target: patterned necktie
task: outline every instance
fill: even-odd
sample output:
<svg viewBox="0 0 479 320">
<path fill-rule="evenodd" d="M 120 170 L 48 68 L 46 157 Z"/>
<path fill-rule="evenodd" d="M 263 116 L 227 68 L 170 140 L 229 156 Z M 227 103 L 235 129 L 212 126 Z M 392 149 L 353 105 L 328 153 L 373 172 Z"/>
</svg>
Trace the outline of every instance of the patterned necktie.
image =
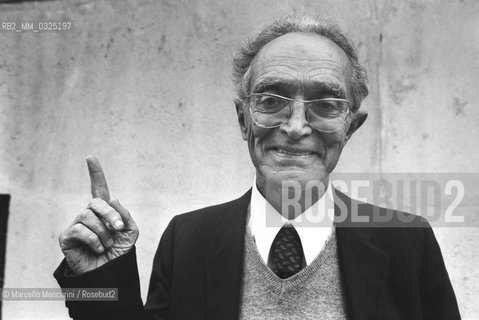
<svg viewBox="0 0 479 320">
<path fill-rule="evenodd" d="M 290 225 L 284 225 L 277 234 L 272 244 L 269 255 L 268 265 L 277 276 L 283 279 L 290 277 L 300 271 L 305 263 L 303 250 L 300 238 L 294 227 Z"/>
</svg>

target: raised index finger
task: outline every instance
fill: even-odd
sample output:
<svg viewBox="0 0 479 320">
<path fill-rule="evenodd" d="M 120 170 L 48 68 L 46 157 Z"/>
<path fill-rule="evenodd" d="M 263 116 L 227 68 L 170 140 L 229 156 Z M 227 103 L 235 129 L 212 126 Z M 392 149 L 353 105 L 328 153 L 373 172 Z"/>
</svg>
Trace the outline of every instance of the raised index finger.
<svg viewBox="0 0 479 320">
<path fill-rule="evenodd" d="M 109 203 L 110 197 L 108 187 L 105 176 L 100 163 L 96 157 L 92 156 L 87 156 L 86 160 L 90 177 L 91 185 L 91 191 L 93 198 L 99 198 Z"/>
</svg>

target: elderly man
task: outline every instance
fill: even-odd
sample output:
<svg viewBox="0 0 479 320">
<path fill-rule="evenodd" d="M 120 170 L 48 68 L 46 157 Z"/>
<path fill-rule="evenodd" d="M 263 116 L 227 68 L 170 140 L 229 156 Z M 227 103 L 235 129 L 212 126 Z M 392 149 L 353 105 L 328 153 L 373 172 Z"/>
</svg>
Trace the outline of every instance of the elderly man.
<svg viewBox="0 0 479 320">
<path fill-rule="evenodd" d="M 380 222 L 373 221 L 374 212 L 383 217 L 384 209 L 353 200 L 333 188 L 328 178 L 339 160 L 342 148 L 368 116 L 359 106 L 367 94 L 366 76 L 358 61 L 356 49 L 334 23 L 301 16 L 288 16 L 274 22 L 242 47 L 234 61 L 234 78 L 239 92 L 235 104 L 242 137 L 247 143 L 256 174 L 252 189 L 237 200 L 174 217 L 164 232 L 154 259 L 147 302 L 142 306 L 134 245 L 138 235 L 138 228 L 127 210 L 109 196 L 108 188 L 99 162 L 93 156 L 87 159 L 91 180 L 93 197 L 88 206 L 60 236 L 60 246 L 66 258 L 54 274 L 62 287 L 111 287 L 119 289 L 119 302 L 66 302 L 71 316 L 77 319 L 441 319 L 460 319 L 456 301 L 437 242 L 427 222 L 415 216 L 407 215 L 409 223 L 402 225 L 397 212 Z M 323 218 L 305 222 L 307 217 L 319 215 Z M 368 217 L 359 224 L 353 218 Z"/>
</svg>

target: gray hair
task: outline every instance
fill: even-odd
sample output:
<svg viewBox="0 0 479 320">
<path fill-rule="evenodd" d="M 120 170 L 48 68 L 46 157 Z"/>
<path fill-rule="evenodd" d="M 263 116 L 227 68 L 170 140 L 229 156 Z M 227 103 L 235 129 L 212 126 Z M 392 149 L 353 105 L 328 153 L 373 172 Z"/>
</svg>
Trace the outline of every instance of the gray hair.
<svg viewBox="0 0 479 320">
<path fill-rule="evenodd" d="M 353 99 L 351 108 L 353 112 L 359 109 L 361 102 L 368 94 L 366 70 L 359 64 L 357 50 L 352 41 L 345 35 L 337 24 L 329 19 L 322 19 L 304 15 L 292 14 L 280 18 L 263 28 L 261 32 L 254 37 L 245 41 L 242 46 L 238 49 L 233 61 L 233 81 L 237 89 L 238 97 L 243 98 L 248 95 L 250 88 L 250 67 L 252 62 L 257 54 L 266 44 L 279 37 L 288 33 L 297 32 L 306 32 L 315 33 L 331 40 L 343 50 L 348 57 L 353 70 L 351 82 Z"/>
</svg>

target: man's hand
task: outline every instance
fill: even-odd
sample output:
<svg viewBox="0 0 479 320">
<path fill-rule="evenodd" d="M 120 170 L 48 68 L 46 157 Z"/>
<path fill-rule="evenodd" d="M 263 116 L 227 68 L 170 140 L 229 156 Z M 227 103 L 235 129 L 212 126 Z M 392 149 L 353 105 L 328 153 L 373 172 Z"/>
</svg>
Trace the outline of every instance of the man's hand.
<svg viewBox="0 0 479 320">
<path fill-rule="evenodd" d="M 93 270 L 114 259 L 128 252 L 134 246 L 139 234 L 138 227 L 130 215 L 129 211 L 120 205 L 118 200 L 110 197 L 106 179 L 99 161 L 94 156 L 88 156 L 87 162 L 91 183 L 91 191 L 93 198 L 85 209 L 77 216 L 69 227 L 62 231 L 59 237 L 60 246 L 65 256 L 68 265 L 74 274 L 81 274 Z"/>
</svg>

